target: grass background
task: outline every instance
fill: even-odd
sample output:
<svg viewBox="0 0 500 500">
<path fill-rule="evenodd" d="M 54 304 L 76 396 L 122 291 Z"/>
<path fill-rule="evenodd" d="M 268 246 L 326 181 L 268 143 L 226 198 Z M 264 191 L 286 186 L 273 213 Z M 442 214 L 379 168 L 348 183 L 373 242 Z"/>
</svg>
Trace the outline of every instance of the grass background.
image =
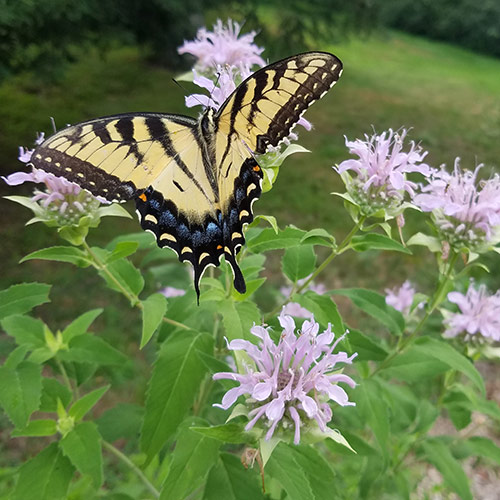
<svg viewBox="0 0 500 500">
<path fill-rule="evenodd" d="M 328 95 L 308 111 L 307 118 L 315 124 L 312 132 L 301 132 L 299 142 L 312 152 L 294 155 L 283 165 L 277 184 L 254 206 L 256 213 L 276 215 L 279 225 L 294 224 L 303 229 L 324 227 L 341 240 L 350 227 L 350 221 L 340 199 L 331 196 L 329 192 L 342 190 L 339 177 L 330 167 L 349 156 L 344 144 L 344 134 L 351 139 L 390 128 L 411 127 L 410 137 L 429 151 L 428 162 L 435 166 L 445 163 L 452 167 L 456 155 L 461 157 L 463 167 L 474 168 L 477 163 L 485 163 L 484 175 L 489 175 L 499 163 L 500 121 L 500 61 L 441 43 L 433 42 L 395 32 L 388 32 L 367 38 L 353 38 L 340 45 L 317 47 L 334 52 L 343 60 L 345 69 L 341 80 Z M 184 91 L 172 81 L 173 74 L 162 68 L 148 65 L 135 47 L 115 48 L 104 55 L 96 52 L 73 64 L 52 84 L 42 83 L 33 75 L 26 74 L 6 80 L 0 87 L 0 166 L 3 176 L 24 167 L 16 159 L 18 145 L 31 146 L 37 130 L 51 134 L 50 115 L 58 126 L 104 115 L 132 111 L 161 111 L 196 115 L 197 111 L 186 110 L 183 96 L 191 91 L 188 83 Z M 86 308 L 121 300 L 100 289 L 97 277 L 68 265 L 34 261 L 16 265 L 22 256 L 36 249 L 60 243 L 54 230 L 39 224 L 24 228 L 24 224 L 29 217 L 27 210 L 1 198 L 0 203 L 0 226 L 2 234 L 0 289 L 21 281 L 39 281 L 57 284 L 51 296 L 57 301 L 61 320 L 68 320 Z M 365 286 L 380 290 L 411 278 L 425 291 L 435 273 L 432 255 L 416 249 L 416 258 L 386 253 L 347 254 L 338 259 L 322 278 L 328 287 Z M 92 233 L 90 240 L 92 244 L 105 244 L 115 235 L 140 230 L 137 221 L 111 218 L 103 220 L 99 229 Z M 32 186 L 12 188 L 0 183 L 0 194 L 30 194 Z M 422 225 L 423 218 L 415 213 L 408 213 L 407 233 Z M 270 257 L 268 275 L 272 281 L 277 279 L 278 257 Z M 498 271 L 487 277 L 485 273 L 477 276 L 498 289 Z"/>
</svg>

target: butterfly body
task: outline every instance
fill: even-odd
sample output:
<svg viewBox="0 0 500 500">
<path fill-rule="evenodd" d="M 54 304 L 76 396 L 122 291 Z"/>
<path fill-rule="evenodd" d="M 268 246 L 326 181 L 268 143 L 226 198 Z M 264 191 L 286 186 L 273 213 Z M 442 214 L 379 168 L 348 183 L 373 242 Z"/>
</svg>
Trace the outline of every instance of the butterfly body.
<svg viewBox="0 0 500 500">
<path fill-rule="evenodd" d="M 95 195 L 115 203 L 135 199 L 142 227 L 154 234 L 160 247 L 166 246 L 174 250 L 182 261 L 193 264 L 195 288 L 199 296 L 199 281 L 207 266 L 218 266 L 223 255 L 232 268 L 235 288 L 241 293 L 245 292 L 245 282 L 235 256 L 244 242 L 244 226 L 253 220 L 252 204 L 261 194 L 262 172 L 258 164 L 258 155 L 265 153 L 269 146 L 275 147 L 286 138 L 308 106 L 323 95 L 340 77 L 342 65 L 336 57 L 328 53 L 314 52 L 297 55 L 260 69 L 241 84 L 218 110 L 208 107 L 198 120 L 180 115 L 156 113 L 136 113 L 110 116 L 80 123 L 59 131 L 36 148 L 31 159 L 33 166 L 75 182 Z"/>
</svg>

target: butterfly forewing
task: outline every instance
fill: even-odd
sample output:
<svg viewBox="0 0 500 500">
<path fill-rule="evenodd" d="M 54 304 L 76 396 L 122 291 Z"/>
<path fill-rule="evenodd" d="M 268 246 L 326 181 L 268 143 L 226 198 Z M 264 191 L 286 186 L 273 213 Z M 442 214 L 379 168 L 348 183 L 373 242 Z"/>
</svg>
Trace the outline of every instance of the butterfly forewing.
<svg viewBox="0 0 500 500">
<path fill-rule="evenodd" d="M 277 62 L 259 70 L 244 81 L 228 99 L 219 112 L 217 118 L 218 131 L 230 136 L 236 133 L 250 150 L 259 154 L 264 153 L 269 146 L 277 146 L 290 132 L 306 109 L 315 101 L 322 97 L 338 80 L 342 71 L 342 62 L 332 54 L 320 52 L 310 52 L 291 57 Z"/>
</svg>

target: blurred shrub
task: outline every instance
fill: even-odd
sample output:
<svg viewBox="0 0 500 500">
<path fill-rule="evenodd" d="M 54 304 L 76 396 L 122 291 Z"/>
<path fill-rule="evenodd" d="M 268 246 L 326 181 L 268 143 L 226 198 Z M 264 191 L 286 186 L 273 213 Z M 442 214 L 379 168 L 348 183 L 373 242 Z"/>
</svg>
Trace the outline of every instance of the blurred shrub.
<svg viewBox="0 0 500 500">
<path fill-rule="evenodd" d="M 495 0 L 384 0 L 380 2 L 382 21 L 389 26 L 423 36 L 446 41 L 495 56 L 500 56 L 500 2 Z"/>
</svg>

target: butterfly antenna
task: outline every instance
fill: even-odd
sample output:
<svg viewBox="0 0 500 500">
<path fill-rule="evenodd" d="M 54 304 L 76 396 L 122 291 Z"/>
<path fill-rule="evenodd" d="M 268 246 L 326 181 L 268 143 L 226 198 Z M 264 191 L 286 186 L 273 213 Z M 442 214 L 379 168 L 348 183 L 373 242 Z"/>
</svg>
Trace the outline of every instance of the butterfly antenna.
<svg viewBox="0 0 500 500">
<path fill-rule="evenodd" d="M 185 94 L 188 94 L 189 92 L 185 87 L 174 78 L 172 78 L 172 81 L 178 86 L 182 89 Z M 196 96 L 196 94 L 192 94 L 201 106 L 205 106 L 204 105 Z"/>
<path fill-rule="evenodd" d="M 56 124 L 55 123 L 55 119 L 52 117 L 50 117 L 50 119 L 52 126 L 54 134 L 57 132 Z"/>
</svg>

